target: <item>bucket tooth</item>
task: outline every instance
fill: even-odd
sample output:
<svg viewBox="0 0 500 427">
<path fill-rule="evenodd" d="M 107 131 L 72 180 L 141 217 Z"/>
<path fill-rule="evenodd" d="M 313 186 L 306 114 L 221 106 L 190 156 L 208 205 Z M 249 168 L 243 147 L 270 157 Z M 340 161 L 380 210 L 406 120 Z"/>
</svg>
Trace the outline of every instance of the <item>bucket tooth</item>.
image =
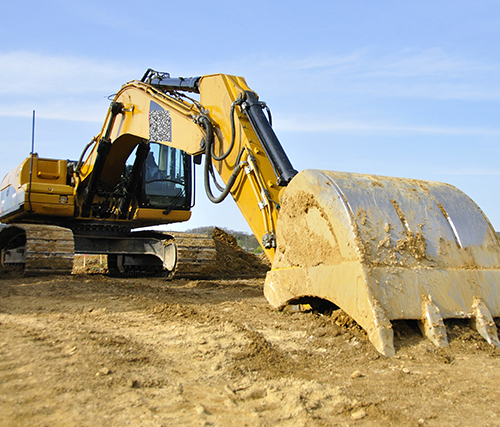
<svg viewBox="0 0 500 427">
<path fill-rule="evenodd" d="M 393 344 L 394 333 L 392 328 L 392 324 L 388 318 L 384 309 L 374 295 L 369 293 L 368 296 L 369 303 L 368 308 L 368 312 L 371 316 L 364 320 L 364 325 L 362 325 L 367 332 L 368 337 L 378 352 L 387 357 L 392 357 L 395 355 L 394 342 Z M 353 312 L 354 316 L 355 316 L 359 313 Z"/>
<path fill-rule="evenodd" d="M 498 337 L 497 330 L 495 323 L 491 314 L 489 310 L 481 298 L 475 296 L 472 306 L 472 310 L 474 318 L 472 320 L 473 327 L 477 330 L 480 335 L 491 345 L 500 348 L 500 342 Z"/>
<path fill-rule="evenodd" d="M 445 325 L 439 309 L 434 303 L 431 296 L 430 295 L 423 297 L 422 308 L 422 318 L 418 323 L 422 334 L 426 337 L 436 346 L 440 348 L 448 346 L 448 342 Z"/>
<path fill-rule="evenodd" d="M 393 342 L 393 336 L 394 336 L 392 327 L 388 327 L 385 325 L 377 325 L 372 331 L 368 332 L 368 336 L 370 341 L 378 352 L 387 357 L 393 357 L 395 354 L 395 350 Z"/>
</svg>

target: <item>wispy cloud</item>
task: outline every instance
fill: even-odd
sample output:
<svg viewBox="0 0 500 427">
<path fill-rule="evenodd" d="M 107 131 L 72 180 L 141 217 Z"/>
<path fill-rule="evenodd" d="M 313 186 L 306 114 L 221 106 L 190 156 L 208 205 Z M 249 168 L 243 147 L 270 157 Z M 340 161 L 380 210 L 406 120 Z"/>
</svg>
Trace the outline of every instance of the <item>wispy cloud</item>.
<svg viewBox="0 0 500 427">
<path fill-rule="evenodd" d="M 477 59 L 460 57 L 447 53 L 443 49 L 437 48 L 424 49 L 426 50 L 409 49 L 372 59 L 369 64 L 366 64 L 366 71 L 362 74 L 366 76 L 383 77 L 443 77 L 447 79 L 460 78 L 464 78 L 468 76 L 472 73 L 487 73 L 498 72 L 500 68 L 498 64 L 494 66 L 482 63 Z"/>
<path fill-rule="evenodd" d="M 423 49 L 409 48 L 394 52 L 386 52 L 379 49 L 363 49 L 341 55 L 328 55 L 317 54 L 301 58 L 286 56 L 264 59 L 254 58 L 245 65 L 256 75 L 265 75 L 264 81 L 283 90 L 321 91 L 325 94 L 341 93 L 346 94 L 362 94 L 368 96 L 450 100 L 500 100 L 500 62 L 492 63 L 482 58 L 450 53 L 440 48 Z M 242 68 L 243 64 L 235 63 L 236 68 Z"/>
<path fill-rule="evenodd" d="M 43 101 L 31 99 L 11 105 L 0 104 L 0 116 L 5 117 L 32 117 L 32 110 L 36 110 L 36 116 L 39 118 L 69 121 L 91 122 L 100 123 L 104 120 L 109 104 L 108 98 L 102 97 L 93 101 L 85 99 L 68 98 L 49 99 Z"/>
<path fill-rule="evenodd" d="M 121 84 L 127 80 L 131 80 L 131 76 L 140 76 L 140 71 L 136 68 L 128 67 L 121 63 L 97 60 L 90 58 L 74 56 L 54 56 L 28 52 L 12 52 L 8 53 L 0 53 L 0 81 L 9 83 L 0 85 L 0 95 L 27 95 L 33 97 L 50 94 L 56 97 L 67 94 L 85 94 L 91 92 L 107 91 L 116 86 L 117 80 Z"/>
<path fill-rule="evenodd" d="M 19 117 L 30 115 L 33 109 L 37 110 L 37 116 L 51 119 L 85 121 L 102 121 L 109 101 L 106 97 L 119 89 L 121 85 L 135 77 L 139 77 L 142 73 L 138 68 L 127 66 L 121 63 L 109 61 L 100 61 L 90 58 L 74 56 L 54 56 L 28 52 L 12 52 L 8 53 L 0 53 L 0 81 L 9 83 L 0 86 L 0 116 Z"/>
<path fill-rule="evenodd" d="M 335 97 L 377 99 L 427 99 L 431 102 L 436 99 L 473 101 L 500 100 L 500 64 L 491 64 L 477 58 L 461 57 L 438 48 L 424 50 L 410 49 L 390 53 L 364 49 L 340 55 L 314 55 L 300 58 L 279 56 L 275 58 L 244 57 L 231 61 L 205 64 L 205 73 L 225 71 L 246 76 L 250 84 L 277 96 L 296 97 L 297 101 L 313 99 L 318 111 L 323 112 Z M 103 99 L 131 79 L 140 77 L 144 71 L 140 65 L 115 61 L 103 61 L 86 57 L 45 55 L 26 51 L 20 52 L 0 53 L 0 80 L 9 84 L 0 85 L 0 116 L 28 115 L 36 107 L 42 116 L 67 120 L 101 121 Z M 499 131 L 472 127 L 453 128 L 449 127 L 416 126 L 411 123 L 392 123 L 381 114 L 382 120 L 320 120 L 316 118 L 276 122 L 276 126 L 299 131 L 365 131 L 476 135 L 497 135 Z"/>
<path fill-rule="evenodd" d="M 403 125 L 387 122 L 386 123 L 365 121 L 349 120 L 338 120 L 330 118 L 326 118 L 322 120 L 314 119 L 308 119 L 302 116 L 300 120 L 290 119 L 284 119 L 277 117 L 274 121 L 274 129 L 281 132 L 285 131 L 311 133 L 317 132 L 334 133 L 366 133 L 382 135 L 385 134 L 396 134 L 415 135 L 420 134 L 468 136 L 500 136 L 500 129 L 494 129 L 467 127 L 459 127 Z"/>
</svg>

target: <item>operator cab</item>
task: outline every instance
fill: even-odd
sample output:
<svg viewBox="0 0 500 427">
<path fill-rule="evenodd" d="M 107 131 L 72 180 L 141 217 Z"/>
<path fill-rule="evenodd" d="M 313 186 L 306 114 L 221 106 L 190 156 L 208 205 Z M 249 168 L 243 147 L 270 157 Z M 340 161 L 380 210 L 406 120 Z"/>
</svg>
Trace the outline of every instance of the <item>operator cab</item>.
<svg viewBox="0 0 500 427">
<path fill-rule="evenodd" d="M 163 209 L 167 212 L 174 210 L 189 210 L 191 207 L 192 186 L 191 171 L 191 157 L 182 150 L 154 142 L 150 142 L 150 150 L 146 159 L 143 164 L 142 177 L 142 185 L 138 192 L 138 199 L 141 207 L 157 209 Z M 136 153 L 132 153 L 127 161 L 125 171 L 131 170 Z"/>
</svg>

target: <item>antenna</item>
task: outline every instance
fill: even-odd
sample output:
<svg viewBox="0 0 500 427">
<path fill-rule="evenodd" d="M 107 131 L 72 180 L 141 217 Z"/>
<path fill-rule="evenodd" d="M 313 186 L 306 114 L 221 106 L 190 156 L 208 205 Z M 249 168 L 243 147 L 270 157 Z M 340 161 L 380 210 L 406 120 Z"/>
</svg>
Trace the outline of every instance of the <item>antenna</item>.
<svg viewBox="0 0 500 427">
<path fill-rule="evenodd" d="M 33 167 L 34 157 L 34 146 L 35 124 L 35 110 L 33 110 L 32 130 L 32 134 L 31 155 L 30 165 L 29 184 L 28 201 L 29 207 L 29 211 L 27 212 L 33 212 L 31 202 L 32 180 Z"/>
</svg>

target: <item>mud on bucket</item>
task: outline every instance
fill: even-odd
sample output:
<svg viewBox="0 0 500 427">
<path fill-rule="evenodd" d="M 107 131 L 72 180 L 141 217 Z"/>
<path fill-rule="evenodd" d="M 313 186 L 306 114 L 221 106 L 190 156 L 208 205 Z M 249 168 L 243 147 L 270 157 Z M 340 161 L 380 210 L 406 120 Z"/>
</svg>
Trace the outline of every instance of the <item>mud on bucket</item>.
<svg viewBox="0 0 500 427">
<path fill-rule="evenodd" d="M 500 346 L 493 317 L 500 316 L 500 246 L 493 228 L 482 212 L 469 197 L 453 186 L 434 182 L 329 171 L 307 170 L 295 176 L 284 192 L 277 227 L 277 249 L 271 270 L 266 277 L 264 294 L 273 307 L 281 308 L 290 302 L 310 297 L 325 299 L 341 308 L 363 328 L 378 351 L 387 356 L 395 355 L 391 319 L 418 319 L 424 334 L 438 346 L 448 345 L 443 318 L 472 318 L 480 334 L 492 345 Z"/>
</svg>

